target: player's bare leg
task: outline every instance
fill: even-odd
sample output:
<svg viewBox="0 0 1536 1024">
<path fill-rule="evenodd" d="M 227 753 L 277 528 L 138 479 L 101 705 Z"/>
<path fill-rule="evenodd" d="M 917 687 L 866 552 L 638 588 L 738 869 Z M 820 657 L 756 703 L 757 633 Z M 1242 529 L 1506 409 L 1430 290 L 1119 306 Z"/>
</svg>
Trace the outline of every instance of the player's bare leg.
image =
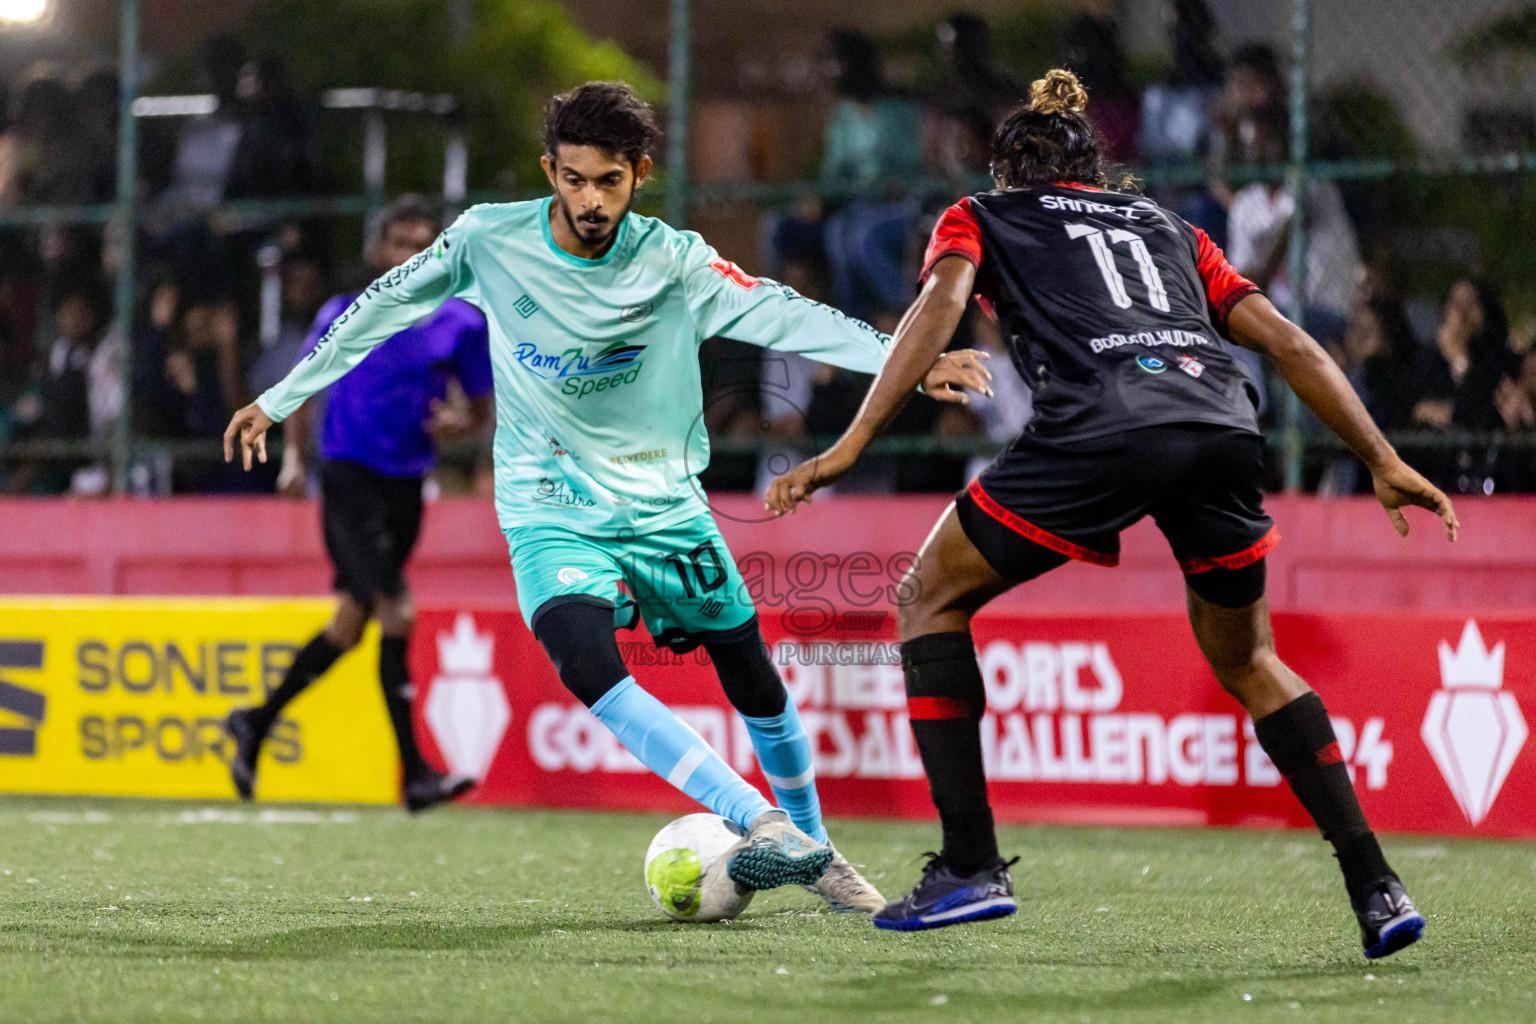
<svg viewBox="0 0 1536 1024">
<path fill-rule="evenodd" d="M 1017 910 L 1007 866 L 999 855 L 984 775 L 979 725 L 985 709 L 985 693 L 970 631 L 971 618 L 979 608 L 1014 585 L 992 568 L 966 535 L 952 504 L 932 531 L 902 585 L 903 600 L 898 602 L 898 624 L 911 725 L 943 828 L 943 851 L 930 857 L 921 881 L 910 894 L 876 914 L 875 925 L 886 929 L 915 930 L 1007 915 Z"/>
<path fill-rule="evenodd" d="M 1275 650 L 1266 600 L 1262 597 L 1240 608 L 1223 607 L 1188 589 L 1188 608 L 1197 641 L 1222 686 L 1243 704 L 1254 719 L 1256 736 L 1336 853 L 1361 928 L 1365 953 L 1370 958 L 1385 956 L 1419 939 L 1424 923 L 1385 858 L 1362 812 L 1323 702 L 1299 676 L 1281 661 Z"/>
<path fill-rule="evenodd" d="M 253 799 L 257 765 L 261 746 L 276 723 L 283 708 L 325 672 L 345 653 L 355 647 L 360 640 L 369 617 L 368 611 L 347 592 L 339 592 L 336 597 L 335 612 L 325 628 L 298 651 L 281 684 L 258 707 L 236 710 L 227 717 L 226 728 L 236 744 L 230 759 L 230 772 L 238 795 L 245 800 Z"/>
</svg>

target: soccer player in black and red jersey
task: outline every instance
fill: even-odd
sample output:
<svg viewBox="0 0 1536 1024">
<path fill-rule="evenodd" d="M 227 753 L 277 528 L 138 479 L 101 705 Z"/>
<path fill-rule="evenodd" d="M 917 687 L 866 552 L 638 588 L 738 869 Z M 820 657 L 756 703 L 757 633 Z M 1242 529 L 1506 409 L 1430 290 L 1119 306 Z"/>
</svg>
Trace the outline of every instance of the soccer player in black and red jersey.
<svg viewBox="0 0 1536 1024">
<path fill-rule="evenodd" d="M 1407 534 L 1406 505 L 1431 509 L 1453 541 L 1459 526 L 1448 498 L 1396 456 L 1335 364 L 1309 335 L 1282 317 L 1258 288 L 1237 274 L 1206 235 L 1140 195 L 1110 190 L 1099 144 L 1083 111 L 1088 97 L 1070 72 L 1057 70 L 1033 85 L 1030 102 L 1011 114 L 995 134 L 991 166 L 998 189 L 962 200 L 942 216 L 927 252 L 921 293 L 900 324 L 893 349 L 851 428 L 830 450 L 773 481 L 766 502 L 780 515 L 847 472 L 869 441 L 887 424 L 947 344 L 973 293 L 994 312 L 1034 398 L 1034 417 L 1019 438 L 959 496 L 932 531 L 906 583 L 913 598 L 897 611 L 911 724 L 942 822 L 944 844 L 911 894 L 875 915 L 880 927 L 909 930 L 1009 914 L 1016 910 L 1007 863 L 1000 858 L 985 784 L 979 726 L 986 699 L 970 631 L 971 617 L 991 599 L 1074 558 L 1107 567 L 1117 563 L 1120 530 L 1153 515 L 1185 573 L 1189 615 L 1198 644 L 1221 684 L 1253 715 L 1257 738 L 1336 852 L 1369 958 L 1384 956 L 1418 939 L 1424 925 L 1362 814 L 1322 700 L 1276 655 L 1265 598 L 1265 557 L 1280 538 L 1261 501 L 1262 437 L 1256 422 L 1256 395 L 1222 338 L 1267 355 L 1302 401 L 1372 469 L 1376 494 L 1399 534 Z"/>
</svg>

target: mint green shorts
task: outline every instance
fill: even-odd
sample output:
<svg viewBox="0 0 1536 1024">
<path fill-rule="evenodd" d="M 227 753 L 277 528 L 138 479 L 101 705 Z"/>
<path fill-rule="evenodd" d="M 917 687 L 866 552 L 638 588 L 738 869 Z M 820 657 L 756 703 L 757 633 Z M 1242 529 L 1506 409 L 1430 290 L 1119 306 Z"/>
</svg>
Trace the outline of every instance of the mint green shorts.
<svg viewBox="0 0 1536 1024">
<path fill-rule="evenodd" d="M 516 527 L 506 531 L 521 612 L 531 631 L 544 611 L 568 600 L 613 607 L 615 628 L 633 628 L 642 619 L 657 644 L 688 651 L 713 634 L 726 633 L 746 623 L 756 611 L 733 559 L 711 515 L 704 513 L 677 525 L 626 540 L 585 537 L 553 524 Z"/>
</svg>

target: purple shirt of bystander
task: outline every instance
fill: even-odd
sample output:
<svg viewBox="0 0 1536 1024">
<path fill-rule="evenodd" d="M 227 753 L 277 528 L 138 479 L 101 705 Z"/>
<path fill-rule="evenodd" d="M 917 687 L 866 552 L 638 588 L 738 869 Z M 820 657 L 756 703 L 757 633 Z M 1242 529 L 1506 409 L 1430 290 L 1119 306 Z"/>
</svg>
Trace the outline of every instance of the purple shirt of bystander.
<svg viewBox="0 0 1536 1024">
<path fill-rule="evenodd" d="M 399 478 L 424 476 L 435 463 L 435 445 L 426 427 L 432 401 L 445 399 L 449 377 L 456 377 L 467 398 L 480 398 L 493 392 L 486 319 L 474 306 L 457 299 L 449 299 L 433 314 L 392 336 L 330 387 L 320 448 L 325 459 L 352 461 L 382 475 Z M 335 296 L 320 309 L 305 341 L 299 361 L 307 357 L 335 320 L 350 306 L 357 293 Z"/>
</svg>

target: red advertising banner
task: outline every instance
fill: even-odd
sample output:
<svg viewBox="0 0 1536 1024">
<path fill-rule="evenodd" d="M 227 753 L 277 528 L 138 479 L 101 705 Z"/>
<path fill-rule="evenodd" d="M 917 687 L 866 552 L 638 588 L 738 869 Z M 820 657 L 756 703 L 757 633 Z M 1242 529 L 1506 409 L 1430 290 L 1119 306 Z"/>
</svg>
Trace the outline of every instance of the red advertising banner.
<svg viewBox="0 0 1536 1024">
<path fill-rule="evenodd" d="M 996 614 L 977 619 L 974 632 L 989 699 L 983 737 L 992 800 L 1000 821 L 1304 827 L 1308 819 L 1254 739 L 1251 721 L 1214 681 L 1181 614 Z M 1536 754 L 1527 749 L 1527 710 L 1536 710 L 1536 616 L 1493 613 L 1285 614 L 1274 616 L 1279 653 L 1324 697 L 1368 818 L 1381 831 L 1536 837 Z M 688 811 L 693 803 L 647 771 L 566 691 L 516 610 L 442 607 L 421 612 L 413 651 L 419 731 L 430 757 L 483 780 L 472 800 L 495 804 Z M 827 625 L 765 614 L 763 633 L 813 741 L 821 801 L 831 815 L 930 817 L 933 813 L 906 714 L 899 653 L 888 614 L 847 611 Z M 767 791 L 743 725 L 727 704 L 703 650 L 682 656 L 654 648 L 643 632 L 619 633 L 626 659 L 640 683 L 675 710 L 748 780 Z"/>
</svg>

